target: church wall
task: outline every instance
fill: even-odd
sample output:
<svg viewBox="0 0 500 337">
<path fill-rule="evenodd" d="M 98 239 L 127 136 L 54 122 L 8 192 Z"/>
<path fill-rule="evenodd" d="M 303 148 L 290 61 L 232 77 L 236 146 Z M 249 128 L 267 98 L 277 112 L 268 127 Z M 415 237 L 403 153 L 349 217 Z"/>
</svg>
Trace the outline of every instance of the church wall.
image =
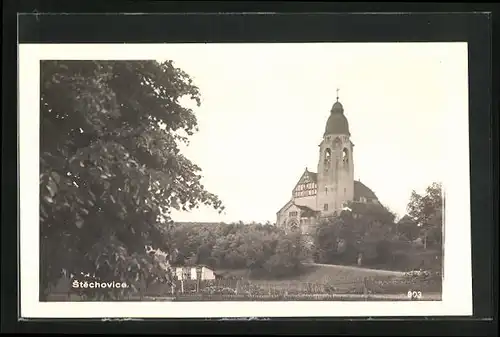
<svg viewBox="0 0 500 337">
<path fill-rule="evenodd" d="M 294 199 L 295 204 L 302 206 L 306 206 L 314 210 L 318 209 L 317 208 L 316 195 L 314 195 L 310 196 L 297 198 Z"/>
<path fill-rule="evenodd" d="M 332 216 L 341 209 L 346 201 L 352 201 L 354 197 L 354 172 L 353 149 L 354 145 L 351 141 L 347 120 L 343 114 L 343 106 L 337 101 L 333 106 L 327 122 L 323 139 L 319 147 L 318 167 L 316 173 L 309 172 L 307 168 L 292 192 L 292 198 L 284 209 L 277 214 L 277 224 L 281 227 L 288 227 L 292 221 L 300 224 L 301 230 L 304 234 L 315 231 L 316 217 Z M 317 211 L 315 217 L 307 218 L 300 218 L 300 210 L 292 204 L 294 203 Z"/>
<path fill-rule="evenodd" d="M 320 146 L 320 156 L 318 166 L 318 182 L 317 209 L 325 216 L 332 215 L 342 207 L 343 201 L 352 200 L 354 193 L 354 182 L 353 163 L 352 144 L 347 135 L 327 135 L 324 139 Z M 343 151 L 345 147 L 348 152 L 346 165 L 343 161 Z M 330 151 L 329 156 L 326 151 Z M 324 208 L 327 203 L 327 209 Z"/>
<path fill-rule="evenodd" d="M 296 206 L 292 204 L 290 204 L 290 206 L 283 209 L 278 215 L 278 220 L 277 224 L 280 228 L 284 228 L 284 229 L 289 226 L 293 223 L 300 224 L 300 209 Z"/>
<path fill-rule="evenodd" d="M 285 226 L 286 220 L 286 210 L 283 210 L 277 213 L 277 217 L 276 226 L 280 228 L 283 228 Z"/>
<path fill-rule="evenodd" d="M 295 224 L 300 229 L 302 233 L 308 234 L 312 234 L 315 229 L 316 221 L 315 217 L 302 217 L 301 209 L 292 204 L 288 207 L 283 209 L 278 215 L 278 220 L 277 224 L 279 228 L 285 229 L 286 231 L 290 231 Z"/>
</svg>

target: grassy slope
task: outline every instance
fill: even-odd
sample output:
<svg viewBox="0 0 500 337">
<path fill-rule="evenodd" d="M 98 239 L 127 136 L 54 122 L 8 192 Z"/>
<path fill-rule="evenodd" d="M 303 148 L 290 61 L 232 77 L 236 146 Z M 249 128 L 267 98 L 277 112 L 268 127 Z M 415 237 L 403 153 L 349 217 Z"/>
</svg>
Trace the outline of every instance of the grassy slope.
<svg viewBox="0 0 500 337">
<path fill-rule="evenodd" d="M 370 269 L 347 266 L 314 264 L 307 264 L 299 275 L 284 279 L 274 280 L 250 278 L 248 270 L 227 270 L 228 274 L 251 280 L 255 284 L 276 286 L 281 285 L 288 288 L 305 283 L 322 283 L 335 284 L 336 287 L 349 286 L 362 282 L 365 277 L 400 277 L 405 274 L 402 272 Z"/>
</svg>

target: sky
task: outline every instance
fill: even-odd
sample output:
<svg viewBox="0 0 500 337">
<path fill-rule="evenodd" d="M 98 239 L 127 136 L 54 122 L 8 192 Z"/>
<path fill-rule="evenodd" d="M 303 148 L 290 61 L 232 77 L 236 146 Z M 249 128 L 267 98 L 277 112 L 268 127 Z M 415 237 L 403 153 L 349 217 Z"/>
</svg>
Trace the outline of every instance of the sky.
<svg viewBox="0 0 500 337">
<path fill-rule="evenodd" d="M 374 190 L 382 202 L 398 213 L 403 213 L 412 189 L 421 191 L 433 180 L 444 180 L 446 199 L 444 239 L 445 246 L 443 300 L 440 305 L 420 309 L 440 314 L 452 307 L 457 311 L 451 314 L 466 315 L 472 313 L 470 230 L 471 232 L 468 118 L 467 43 L 437 44 L 330 44 L 216 45 L 122 44 L 20 44 L 18 54 L 19 152 L 20 244 L 22 303 L 24 316 L 46 317 L 47 313 L 71 317 L 81 316 L 81 308 L 73 312 L 67 308 L 41 306 L 38 299 L 39 257 L 39 136 L 39 124 L 40 60 L 137 60 L 169 58 L 193 76 L 204 97 L 203 105 L 195 110 L 201 129 L 184 152 L 202 168 L 206 188 L 222 197 L 228 211 L 222 216 L 205 208 L 198 212 L 174 214 L 177 221 L 274 221 L 276 211 L 290 198 L 292 189 L 306 166 L 312 170 L 316 167 L 318 147 L 337 87 L 349 122 L 355 149 L 355 175 Z M 117 317 L 130 315 L 130 309 L 119 304 Z M 204 314 L 205 308 L 198 302 L 195 307 L 186 309 Z M 93 315 L 103 306 L 89 308 Z M 154 314 L 158 308 L 142 308 Z M 236 308 L 226 307 L 226 313 Z"/>
<path fill-rule="evenodd" d="M 202 182 L 207 189 L 221 198 L 226 208 L 222 215 L 206 207 L 190 212 L 173 212 L 174 221 L 227 222 L 274 222 L 278 210 L 290 199 L 292 190 L 306 167 L 316 173 L 319 153 L 318 149 L 331 108 L 336 99 L 336 88 L 348 120 L 354 148 L 354 176 L 373 190 L 381 202 L 400 217 L 404 215 L 412 190 L 421 192 L 433 182 L 443 181 L 446 144 L 453 144 L 453 113 L 467 108 L 467 49 L 464 43 L 317 43 L 311 44 L 182 44 L 164 46 L 165 57 L 189 74 L 200 89 L 203 104 L 194 108 L 200 131 L 193 136 L 188 147 L 183 148 L 183 153 L 202 169 Z"/>
</svg>

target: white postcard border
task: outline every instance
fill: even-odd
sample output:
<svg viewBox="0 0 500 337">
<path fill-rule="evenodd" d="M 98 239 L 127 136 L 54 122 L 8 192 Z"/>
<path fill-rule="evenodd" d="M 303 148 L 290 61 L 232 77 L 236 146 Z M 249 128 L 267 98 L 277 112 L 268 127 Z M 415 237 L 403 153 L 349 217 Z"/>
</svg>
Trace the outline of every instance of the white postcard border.
<svg viewBox="0 0 500 337">
<path fill-rule="evenodd" d="M 21 318 L 45 318 L 162 317 L 166 318 L 243 317 L 305 317 L 388 316 L 435 316 L 472 315 L 471 243 L 470 238 L 470 196 L 468 114 L 468 83 L 464 83 L 464 89 L 454 97 L 457 110 L 444 112 L 443 117 L 450 121 L 448 130 L 443 130 L 447 158 L 443 161 L 447 173 L 443 180 L 446 197 L 445 222 L 446 233 L 444 245 L 444 276 L 442 301 L 348 302 L 344 301 L 264 302 L 205 302 L 39 302 L 39 115 L 40 59 L 85 60 L 155 59 L 165 57 L 170 44 L 20 44 L 18 69 L 19 83 L 19 171 L 20 193 L 20 274 Z M 452 43 L 457 54 L 467 55 L 467 43 Z M 467 77 L 467 63 L 463 68 L 457 69 L 457 81 Z M 252 44 L 252 48 L 258 48 L 258 44 Z M 193 44 L 183 46 L 189 49 Z M 294 44 L 286 44 L 287 49 Z"/>
</svg>

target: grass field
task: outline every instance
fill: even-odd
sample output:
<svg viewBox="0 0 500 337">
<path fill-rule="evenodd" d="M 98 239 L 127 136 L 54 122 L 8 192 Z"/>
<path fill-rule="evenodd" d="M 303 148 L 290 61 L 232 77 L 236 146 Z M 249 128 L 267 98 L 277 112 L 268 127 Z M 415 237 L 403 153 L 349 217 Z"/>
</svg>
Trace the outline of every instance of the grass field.
<svg viewBox="0 0 500 337">
<path fill-rule="evenodd" d="M 316 294 L 310 299 L 304 297 L 299 300 L 320 300 L 320 296 L 334 296 L 329 300 L 368 300 L 364 297 L 357 297 L 358 295 L 367 294 L 384 298 L 394 298 L 390 296 L 401 296 L 393 300 L 405 300 L 406 293 L 410 290 L 416 290 L 425 293 L 433 293 L 440 294 L 441 282 L 429 284 L 415 283 L 408 283 L 404 272 L 372 269 L 349 266 L 316 264 L 304 264 L 300 273 L 294 276 L 283 279 L 272 279 L 251 277 L 249 270 L 244 269 L 236 270 L 216 270 L 222 272 L 227 276 L 233 276 L 241 281 L 225 280 L 236 283 L 231 285 L 227 284 L 221 286 L 237 289 L 242 293 L 249 292 L 255 295 L 264 296 L 282 293 L 292 296 L 289 300 L 298 299 L 293 296 Z M 170 287 L 165 287 L 164 291 L 159 295 L 145 294 L 157 298 L 148 300 L 171 300 Z M 61 299 L 51 298 L 52 301 L 64 301 L 77 299 L 67 297 L 67 295 L 61 294 Z M 255 298 L 251 300 L 277 300 L 273 298 L 266 299 L 262 298 Z M 186 295 L 192 292 L 185 283 Z M 196 300 L 190 294 L 185 300 Z M 249 291 L 252 286 L 257 286 L 254 290 Z M 348 296 L 345 298 L 338 298 L 338 296 Z M 434 295 L 430 300 L 436 300 Z M 233 300 L 229 296 L 226 300 Z M 211 300 L 205 298 L 197 300 Z M 161 299 L 162 295 L 168 298 Z M 325 286 L 330 287 L 325 290 Z"/>
<path fill-rule="evenodd" d="M 404 272 L 371 269 L 348 266 L 316 264 L 305 264 L 300 274 L 284 279 L 266 279 L 252 278 L 248 270 L 230 270 L 224 271 L 229 275 L 240 277 L 250 280 L 255 284 L 263 284 L 289 287 L 296 283 L 321 283 L 323 284 L 350 285 L 362 282 L 364 278 L 368 277 L 391 278 L 398 278 L 404 276 Z"/>
<path fill-rule="evenodd" d="M 280 296 L 274 296 L 260 295 L 247 297 L 240 295 L 215 295 L 209 296 L 195 295 L 179 296 L 175 298 L 170 298 L 169 301 L 253 301 L 411 301 L 406 294 L 372 294 L 368 295 L 352 294 L 320 294 L 310 295 L 304 294 L 302 295 Z M 441 293 L 430 293 L 429 294 L 425 294 L 417 301 L 442 301 Z"/>
</svg>

